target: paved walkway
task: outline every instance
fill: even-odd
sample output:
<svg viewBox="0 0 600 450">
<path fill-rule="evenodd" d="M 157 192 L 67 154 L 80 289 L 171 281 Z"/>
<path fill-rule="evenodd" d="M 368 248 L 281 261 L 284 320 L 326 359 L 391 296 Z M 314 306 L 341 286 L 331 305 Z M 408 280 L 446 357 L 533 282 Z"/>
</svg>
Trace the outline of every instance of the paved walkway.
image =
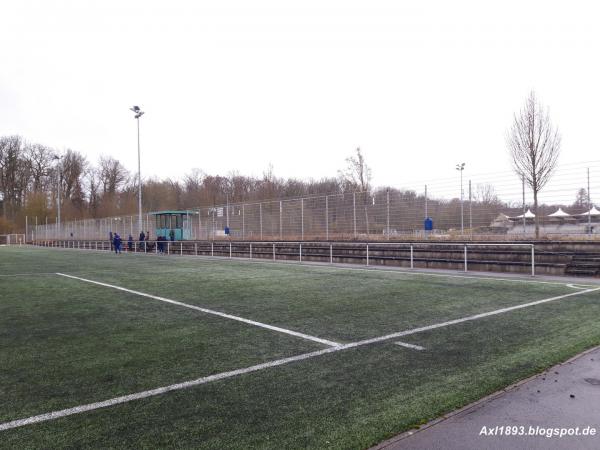
<svg viewBox="0 0 600 450">
<path fill-rule="evenodd" d="M 475 449 L 600 449 L 600 346 L 505 390 L 495 394 L 435 421 L 416 431 L 407 432 L 381 444 L 374 448 L 381 450 L 458 449 L 462 450 Z M 500 435 L 501 426 L 518 427 L 523 426 L 526 434 L 531 429 L 568 428 L 579 427 L 580 431 L 589 426 L 596 428 L 596 436 L 568 436 L 561 437 Z M 497 435 L 487 436 L 481 434 L 483 427 L 494 429 L 498 427 Z"/>
</svg>

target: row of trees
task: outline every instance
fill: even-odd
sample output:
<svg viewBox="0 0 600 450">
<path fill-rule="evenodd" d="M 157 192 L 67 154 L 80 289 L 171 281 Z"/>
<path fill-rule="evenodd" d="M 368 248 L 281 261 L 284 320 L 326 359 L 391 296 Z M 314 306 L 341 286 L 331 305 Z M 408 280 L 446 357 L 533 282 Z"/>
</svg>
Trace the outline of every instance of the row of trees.
<svg viewBox="0 0 600 450">
<path fill-rule="evenodd" d="M 106 217 L 137 213 L 137 178 L 113 157 L 102 157 L 94 164 L 79 152 L 70 149 L 61 153 L 46 145 L 29 143 L 19 136 L 0 136 L 0 234 L 19 230 L 23 228 L 25 216 L 55 219 L 60 201 L 62 221 L 76 219 Z M 179 181 L 170 179 L 163 180 L 151 178 L 144 181 L 142 187 L 143 208 L 147 211 L 196 207 L 270 199 L 337 193 L 358 190 L 370 190 L 371 175 L 361 153 L 358 149 L 356 154 L 347 160 L 348 168 L 335 177 L 313 180 L 284 179 L 275 176 L 272 167 L 267 168 L 262 177 L 251 177 L 232 172 L 226 176 L 206 174 L 196 168 Z"/>
</svg>

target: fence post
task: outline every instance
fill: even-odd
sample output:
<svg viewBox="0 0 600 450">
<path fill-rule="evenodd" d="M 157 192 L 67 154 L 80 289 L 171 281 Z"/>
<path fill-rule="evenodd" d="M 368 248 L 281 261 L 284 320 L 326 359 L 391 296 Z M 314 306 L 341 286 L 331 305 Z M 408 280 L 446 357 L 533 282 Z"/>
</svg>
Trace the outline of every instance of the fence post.
<svg viewBox="0 0 600 450">
<path fill-rule="evenodd" d="M 356 192 L 353 192 L 353 224 L 354 238 L 358 237 L 357 236 L 357 230 L 356 211 Z"/>
<path fill-rule="evenodd" d="M 330 264 L 333 264 L 333 257 L 332 244 L 330 244 Z"/>
<path fill-rule="evenodd" d="M 390 238 L 390 194 L 389 189 L 388 187 L 386 194 L 386 206 L 387 210 L 386 215 L 386 230 L 387 240 L 391 239 Z"/>
<path fill-rule="evenodd" d="M 299 246 L 299 262 L 302 262 L 302 243 L 300 243 Z"/>
<path fill-rule="evenodd" d="M 279 219 L 280 239 L 281 240 L 283 240 L 283 225 L 282 206 L 282 202 L 280 199 L 279 217 L 280 221 Z"/>
<path fill-rule="evenodd" d="M 249 254 L 250 259 L 252 259 L 252 243 L 250 243 Z"/>
<path fill-rule="evenodd" d="M 245 204 L 242 204 L 242 240 L 245 240 Z"/>
<path fill-rule="evenodd" d="M 275 243 L 273 243 L 273 261 L 277 260 L 276 259 L 276 254 Z"/>
<path fill-rule="evenodd" d="M 532 244 L 531 247 L 531 276 L 534 277 L 535 275 L 535 255 L 534 244 Z"/>
<path fill-rule="evenodd" d="M 229 257 L 231 260 L 232 256 L 232 244 L 230 241 L 229 250 Z"/>
<path fill-rule="evenodd" d="M 366 265 L 369 266 L 369 245 L 367 242 L 366 247 Z"/>
<path fill-rule="evenodd" d="M 301 240 L 304 240 L 304 198 L 302 198 L 301 201 Z"/>
<path fill-rule="evenodd" d="M 167 250 L 168 250 L 167 254 L 170 255 L 170 242 L 171 241 L 167 242 Z"/>
<path fill-rule="evenodd" d="M 198 253 L 197 242 L 195 242 L 194 245 L 195 256 L 198 256 Z"/>
<path fill-rule="evenodd" d="M 263 226 L 262 207 L 262 203 L 259 203 L 259 211 L 260 229 L 260 239 L 263 240 Z"/>
<path fill-rule="evenodd" d="M 470 233 L 469 233 L 472 237 L 473 232 L 472 213 L 472 183 L 470 179 L 469 182 L 469 225 Z"/>
<path fill-rule="evenodd" d="M 468 268 L 467 263 L 467 246 L 465 243 L 464 248 L 464 272 L 467 272 Z"/>
<path fill-rule="evenodd" d="M 328 216 L 329 218 L 328 211 L 328 197 L 326 194 L 325 198 L 326 202 L 325 203 L 325 215 L 326 233 L 326 240 L 329 240 L 329 223 Z"/>
<path fill-rule="evenodd" d="M 588 213 L 588 237 L 591 238 L 592 231 L 591 222 L 591 208 L 592 208 L 591 204 L 590 183 L 590 171 L 588 166 L 587 171 L 587 191 Z"/>
<path fill-rule="evenodd" d="M 410 248 L 410 268 L 413 269 L 414 267 L 413 249 L 413 245 L 411 243 Z"/>
<path fill-rule="evenodd" d="M 211 242 L 211 257 L 215 256 L 214 255 L 214 242 Z"/>
<path fill-rule="evenodd" d="M 184 243 L 180 242 L 180 256 L 184 255 L 183 254 L 183 244 Z"/>
</svg>

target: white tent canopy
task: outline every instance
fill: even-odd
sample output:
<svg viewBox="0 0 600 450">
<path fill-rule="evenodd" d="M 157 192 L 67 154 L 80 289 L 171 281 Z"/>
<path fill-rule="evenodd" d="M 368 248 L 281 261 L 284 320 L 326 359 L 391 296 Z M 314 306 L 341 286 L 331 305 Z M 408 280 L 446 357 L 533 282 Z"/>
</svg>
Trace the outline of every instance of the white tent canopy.
<svg viewBox="0 0 600 450">
<path fill-rule="evenodd" d="M 557 208 L 559 209 L 555 212 L 549 215 L 548 217 L 553 217 L 557 218 L 566 217 L 571 217 L 571 215 L 563 211 L 562 208 Z"/>
<path fill-rule="evenodd" d="M 513 219 L 522 219 L 524 216 L 527 220 L 527 218 L 534 218 L 535 216 L 535 214 L 530 211 L 532 210 L 528 209 L 525 214 L 522 214 L 518 216 L 513 217 Z"/>
<path fill-rule="evenodd" d="M 576 214 L 579 216 L 589 216 L 587 215 L 594 216 L 598 216 L 600 215 L 600 211 L 594 206 L 588 211 L 580 214 Z"/>
</svg>

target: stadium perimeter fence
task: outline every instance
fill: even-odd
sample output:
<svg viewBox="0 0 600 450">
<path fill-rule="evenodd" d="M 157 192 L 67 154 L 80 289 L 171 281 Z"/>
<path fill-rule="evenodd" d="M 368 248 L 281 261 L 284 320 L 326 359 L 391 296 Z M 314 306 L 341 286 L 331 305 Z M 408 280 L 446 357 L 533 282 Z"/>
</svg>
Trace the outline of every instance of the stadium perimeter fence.
<svg viewBox="0 0 600 450">
<path fill-rule="evenodd" d="M 348 192 L 255 202 L 233 202 L 229 204 L 190 209 L 185 221 L 187 232 L 191 240 L 235 239 L 240 240 L 288 240 L 295 241 L 318 240 L 421 240 L 425 238 L 450 239 L 480 239 L 509 240 L 530 239 L 535 236 L 534 219 L 526 212 L 532 208 L 532 193 L 527 184 L 513 173 L 508 172 L 467 177 L 461 182 L 459 177 L 424 184 L 400 182 L 401 188 L 382 188 L 368 192 Z M 539 195 L 538 217 L 541 236 L 553 238 L 572 237 L 600 238 L 600 214 L 593 213 L 592 193 L 600 191 L 600 162 L 562 165 Z M 140 231 L 149 232 L 153 238 L 155 227 L 151 213 L 144 213 L 140 225 L 137 214 L 96 219 L 77 220 L 59 223 L 53 218 L 29 217 L 27 227 L 27 240 L 70 239 L 106 239 L 111 231 L 126 238 L 130 234 L 136 239 Z M 432 219 L 433 230 L 424 231 L 424 220 L 428 217 Z M 568 216 L 550 216 L 560 207 Z"/>
</svg>

